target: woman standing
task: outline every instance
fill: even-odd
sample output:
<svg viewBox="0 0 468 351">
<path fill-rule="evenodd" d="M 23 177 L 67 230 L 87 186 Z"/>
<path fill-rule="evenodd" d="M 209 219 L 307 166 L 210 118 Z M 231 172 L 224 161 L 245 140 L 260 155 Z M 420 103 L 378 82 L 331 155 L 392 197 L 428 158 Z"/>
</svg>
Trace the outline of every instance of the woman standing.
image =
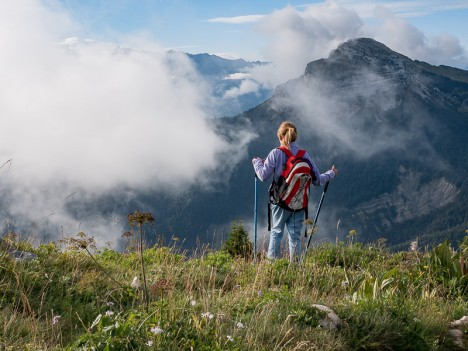
<svg viewBox="0 0 468 351">
<path fill-rule="evenodd" d="M 279 257 L 280 245 L 283 235 L 285 226 L 288 232 L 289 242 L 289 250 L 290 262 L 297 259 L 301 256 L 300 238 L 304 217 L 304 210 L 294 211 L 289 210 L 270 200 L 271 204 L 271 216 L 272 222 L 268 254 L 268 259 L 274 259 Z M 262 181 L 266 180 L 273 175 L 273 183 L 277 184 L 289 157 L 285 152 L 279 148 L 275 148 L 270 152 L 265 160 L 255 157 L 252 161 L 255 172 L 258 178 Z M 295 126 L 292 122 L 287 121 L 280 124 L 277 134 L 278 139 L 280 143 L 280 147 L 285 148 L 293 155 L 297 155 L 300 149 L 296 143 L 297 135 L 297 130 Z M 306 151 L 303 158 L 309 161 L 312 171 L 312 184 L 318 186 L 325 184 L 337 175 L 338 171 L 334 166 L 324 174 L 320 174 L 319 170 Z"/>
</svg>

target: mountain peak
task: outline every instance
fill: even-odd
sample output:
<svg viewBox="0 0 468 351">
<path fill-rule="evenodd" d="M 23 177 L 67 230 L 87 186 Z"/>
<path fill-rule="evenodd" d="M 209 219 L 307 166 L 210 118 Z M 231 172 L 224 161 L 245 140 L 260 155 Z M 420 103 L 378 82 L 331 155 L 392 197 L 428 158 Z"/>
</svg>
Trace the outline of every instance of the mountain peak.
<svg viewBox="0 0 468 351">
<path fill-rule="evenodd" d="M 404 56 L 395 52 L 383 44 L 373 39 L 369 38 L 355 38 L 357 39 L 352 39 L 340 44 L 336 50 L 332 52 L 331 57 L 338 55 L 342 55 L 351 58 L 362 57 L 395 56 L 404 57 Z"/>
<path fill-rule="evenodd" d="M 305 76 L 314 77 L 325 77 L 334 78 L 335 81 L 349 81 L 349 77 L 359 77 L 361 69 L 365 69 L 370 70 L 377 74 L 400 81 L 405 81 L 409 72 L 418 65 L 409 58 L 392 50 L 383 44 L 371 38 L 358 38 L 349 40 L 341 44 L 334 50 L 330 53 L 329 57 L 311 62 L 307 66 L 305 72 Z"/>
<path fill-rule="evenodd" d="M 409 58 L 392 50 L 383 44 L 371 38 L 358 38 L 349 40 L 339 45 L 337 49 L 332 52 L 329 57 L 331 60 L 346 61 L 352 61 L 355 63 L 363 63 L 372 64 L 376 66 L 385 67 L 402 68 L 413 61 Z"/>
</svg>

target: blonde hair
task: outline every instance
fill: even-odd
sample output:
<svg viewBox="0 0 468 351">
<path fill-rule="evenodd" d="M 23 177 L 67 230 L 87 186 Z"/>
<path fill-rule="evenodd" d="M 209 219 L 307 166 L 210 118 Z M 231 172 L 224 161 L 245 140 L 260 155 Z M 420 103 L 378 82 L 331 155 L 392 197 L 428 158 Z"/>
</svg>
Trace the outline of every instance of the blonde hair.
<svg viewBox="0 0 468 351">
<path fill-rule="evenodd" d="M 292 122 L 287 121 L 283 122 L 282 122 L 278 129 L 277 135 L 278 137 L 282 136 L 282 138 L 281 143 L 289 149 L 290 147 L 291 142 L 292 142 L 296 141 L 297 135 L 297 130 L 295 126 Z"/>
</svg>

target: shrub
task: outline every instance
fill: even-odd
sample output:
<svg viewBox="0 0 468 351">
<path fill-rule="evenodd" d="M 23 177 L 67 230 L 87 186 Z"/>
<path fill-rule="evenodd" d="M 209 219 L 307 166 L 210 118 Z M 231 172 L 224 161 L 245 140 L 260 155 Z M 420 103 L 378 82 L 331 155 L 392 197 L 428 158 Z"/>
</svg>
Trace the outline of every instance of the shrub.
<svg viewBox="0 0 468 351">
<path fill-rule="evenodd" d="M 234 222 L 232 225 L 231 230 L 229 234 L 228 240 L 224 243 L 223 250 L 227 251 L 232 257 L 240 256 L 244 258 L 252 257 L 253 247 L 253 243 L 248 239 L 248 234 L 241 222 Z"/>
</svg>

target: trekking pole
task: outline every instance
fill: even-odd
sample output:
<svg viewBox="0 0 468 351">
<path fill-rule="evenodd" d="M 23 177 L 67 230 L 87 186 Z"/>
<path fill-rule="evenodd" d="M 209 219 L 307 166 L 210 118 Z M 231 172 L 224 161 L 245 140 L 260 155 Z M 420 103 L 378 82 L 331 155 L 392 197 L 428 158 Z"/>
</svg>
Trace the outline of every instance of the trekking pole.
<svg viewBox="0 0 468 351">
<path fill-rule="evenodd" d="M 311 240 L 313 235 L 313 231 L 316 225 L 320 211 L 323 201 L 329 185 L 329 180 L 325 185 L 319 204 L 317 210 L 313 223 L 312 230 L 311 234 L 309 236 L 306 248 L 304 252 L 303 258 L 305 258 L 305 256 L 310 245 Z"/>
<path fill-rule="evenodd" d="M 258 178 L 256 174 L 255 174 L 254 199 L 254 266 L 256 265 L 256 261 L 257 255 L 256 257 L 257 247 L 257 192 L 258 194 L 257 188 Z"/>
</svg>

